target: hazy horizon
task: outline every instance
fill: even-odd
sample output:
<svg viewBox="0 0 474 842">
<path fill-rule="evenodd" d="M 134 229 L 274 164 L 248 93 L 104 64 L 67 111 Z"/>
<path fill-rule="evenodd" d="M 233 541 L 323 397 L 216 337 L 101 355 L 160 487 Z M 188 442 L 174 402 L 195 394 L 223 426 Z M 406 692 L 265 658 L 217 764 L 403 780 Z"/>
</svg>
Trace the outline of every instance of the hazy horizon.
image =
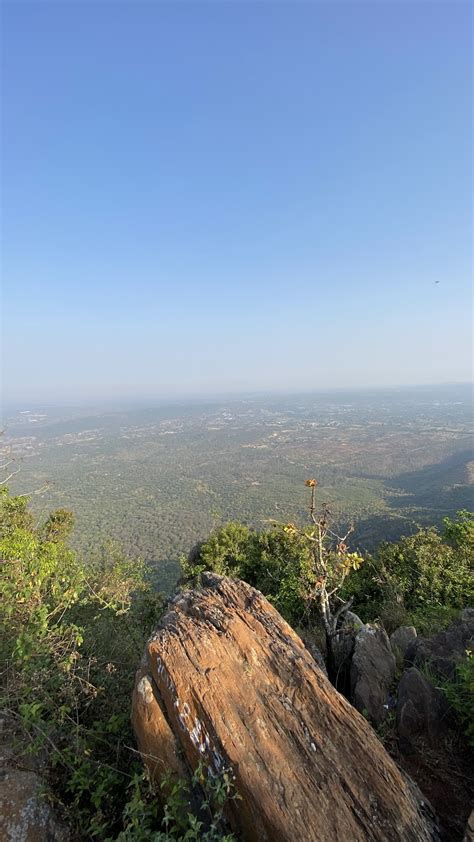
<svg viewBox="0 0 474 842">
<path fill-rule="evenodd" d="M 50 408 L 105 409 L 148 408 L 186 404 L 193 405 L 219 403 L 230 401 L 290 398 L 338 395 L 365 395 L 394 393 L 431 392 L 447 392 L 453 389 L 469 390 L 472 394 L 474 387 L 474 381 L 453 381 L 440 383 L 430 383 L 377 385 L 357 386 L 357 385 L 294 390 L 282 388 L 274 389 L 181 393 L 156 395 L 143 393 L 132 397 L 128 394 L 118 394 L 108 397 L 90 395 L 68 399 L 61 396 L 38 399 L 22 396 L 11 399 L 7 398 L 2 401 L 2 411 L 23 410 L 52 407 Z"/>
<path fill-rule="evenodd" d="M 471 6 L 467 3 L 209 4 L 205 3 L 111 4 L 3 3 L 3 307 L 2 395 L 4 401 L 158 400 L 260 392 L 392 387 L 472 381 L 472 185 L 472 79 Z"/>
</svg>

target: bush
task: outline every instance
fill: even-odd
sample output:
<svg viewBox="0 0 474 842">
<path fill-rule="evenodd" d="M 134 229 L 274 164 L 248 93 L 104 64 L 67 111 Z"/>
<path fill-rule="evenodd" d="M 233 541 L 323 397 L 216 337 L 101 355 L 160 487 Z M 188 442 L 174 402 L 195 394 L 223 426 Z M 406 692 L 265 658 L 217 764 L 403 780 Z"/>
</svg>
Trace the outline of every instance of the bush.
<svg viewBox="0 0 474 842">
<path fill-rule="evenodd" d="M 474 559 L 474 515 L 462 510 L 455 519 L 444 518 L 444 529 L 441 534 L 434 527 L 420 530 L 414 535 L 393 543 L 382 543 L 374 557 L 367 560 L 364 566 L 353 574 L 346 584 L 345 594 L 354 594 L 357 608 L 363 619 L 370 620 L 378 617 L 391 626 L 403 623 L 412 623 L 423 631 L 433 631 L 448 623 L 457 610 L 472 604 L 474 597 L 472 570 Z"/>
<path fill-rule="evenodd" d="M 455 679 L 441 683 L 441 689 L 445 694 L 451 706 L 455 712 L 459 720 L 468 739 L 469 744 L 474 748 L 474 652 L 466 651 L 466 659 L 457 665 Z"/>
<path fill-rule="evenodd" d="M 237 798 L 230 773 L 225 771 L 218 777 L 211 776 L 203 765 L 199 764 L 189 784 L 182 780 L 173 781 L 167 776 L 161 784 L 169 793 L 160 822 L 155 798 L 150 790 L 145 776 L 136 775 L 131 785 L 131 796 L 124 809 L 125 828 L 118 836 L 116 842 L 200 842 L 235 842 L 235 835 L 226 833 L 226 822 L 224 816 L 224 808 L 229 801 Z M 162 830 L 156 830 L 159 824 Z"/>
<path fill-rule="evenodd" d="M 235 578 L 240 578 L 259 590 L 271 601 L 288 622 L 295 624 L 301 621 L 306 611 L 304 599 L 303 583 L 307 568 L 311 560 L 307 545 L 298 535 L 288 534 L 281 529 L 275 529 L 259 533 L 240 523 L 232 522 L 217 530 L 206 540 L 196 547 L 183 563 L 183 572 L 185 581 L 198 580 L 204 569 Z"/>
<path fill-rule="evenodd" d="M 105 547 L 86 565 L 64 541 L 73 520 L 64 509 L 49 516 L 45 524 L 35 528 L 27 507 L 28 499 L 11 497 L 3 488 L 0 498 L 1 617 L 2 705 L 21 728 L 31 751 L 45 758 L 55 801 L 62 805 L 69 823 L 80 838 L 106 838 L 114 828 L 120 829 L 122 808 L 133 771 L 129 746 L 134 744 L 128 714 L 135 669 L 143 650 L 144 643 L 161 609 L 161 602 L 148 589 L 143 563 L 127 559 L 112 545 Z"/>
<path fill-rule="evenodd" d="M 434 528 L 422 529 L 416 534 L 394 543 L 383 542 L 374 556 L 366 556 L 363 565 L 351 572 L 340 591 L 342 599 L 354 598 L 355 609 L 366 622 L 379 618 L 390 633 L 401 624 L 415 624 L 421 632 L 435 631 L 447 625 L 458 610 L 474 602 L 472 570 L 474 559 L 474 515 L 462 510 L 455 519 L 445 518 L 443 534 Z M 221 574 L 243 579 L 261 591 L 292 625 L 301 624 L 310 620 L 305 599 L 306 586 L 311 574 L 311 556 L 308 545 L 299 533 L 280 529 L 258 532 L 238 523 L 232 522 L 221 528 L 195 548 L 183 565 L 186 580 L 197 578 L 206 568 Z"/>
</svg>

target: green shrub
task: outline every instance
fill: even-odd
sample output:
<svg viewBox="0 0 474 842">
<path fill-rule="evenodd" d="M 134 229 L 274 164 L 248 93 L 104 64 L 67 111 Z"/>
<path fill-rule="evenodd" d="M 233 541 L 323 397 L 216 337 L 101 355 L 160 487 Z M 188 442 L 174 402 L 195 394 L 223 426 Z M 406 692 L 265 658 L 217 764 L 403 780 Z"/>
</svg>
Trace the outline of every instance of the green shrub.
<svg viewBox="0 0 474 842">
<path fill-rule="evenodd" d="M 474 652 L 468 650 L 466 653 L 467 658 L 457 665 L 454 679 L 450 681 L 441 682 L 440 689 L 443 691 L 456 714 L 468 739 L 469 744 L 474 748 Z"/>
<path fill-rule="evenodd" d="M 379 618 L 390 633 L 401 624 L 416 624 L 420 632 L 434 631 L 446 625 L 456 612 L 474 601 L 472 569 L 474 561 L 474 516 L 462 510 L 455 519 L 445 518 L 442 535 L 434 528 L 424 529 L 395 543 L 383 542 L 374 556 L 367 556 L 361 566 L 350 573 L 340 591 L 342 599 L 354 598 L 354 608 L 366 622 Z M 311 556 L 308 545 L 299 533 L 277 529 L 258 532 L 234 521 L 219 529 L 195 549 L 183 566 L 187 580 L 199 575 L 205 569 L 242 579 L 262 591 L 291 624 L 300 624 L 311 619 L 305 603 L 305 593 L 311 574 Z"/>
<path fill-rule="evenodd" d="M 304 577 L 311 560 L 307 545 L 299 536 L 285 533 L 282 529 L 274 529 L 262 532 L 255 531 L 242 524 L 232 522 L 217 530 L 197 547 L 183 564 L 184 578 L 189 581 L 198 578 L 205 569 L 219 574 L 242 579 L 262 592 L 288 621 L 293 624 L 301 621 L 305 613 L 304 595 L 302 585 Z"/>
<path fill-rule="evenodd" d="M 357 609 L 365 621 L 378 617 L 392 629 L 396 624 L 412 623 L 423 632 L 435 631 L 448 623 L 458 610 L 473 603 L 474 593 L 472 572 L 474 561 L 474 515 L 462 510 L 455 519 L 445 518 L 443 534 L 434 528 L 422 529 L 412 536 L 406 537 L 395 543 L 383 542 L 374 557 L 368 559 L 362 568 L 354 573 L 347 582 L 343 595 L 354 594 Z"/>
<path fill-rule="evenodd" d="M 124 830 L 116 837 L 116 842 L 178 842 L 235 842 L 235 836 L 226 832 L 226 822 L 224 816 L 224 809 L 227 804 L 238 797 L 235 793 L 231 773 L 225 771 L 219 776 L 212 776 L 203 765 L 199 764 L 189 784 L 182 780 L 172 782 L 170 777 L 166 777 L 161 784 L 168 794 L 161 821 L 154 796 L 144 775 L 135 775 L 130 787 L 131 795 L 124 809 Z M 158 825 L 163 829 L 157 830 Z"/>
<path fill-rule="evenodd" d="M 27 508 L 28 499 L 11 497 L 4 488 L 0 497 L 0 555 L 2 570 L 0 589 L 2 685 L 0 702 L 22 731 L 31 751 L 46 758 L 55 801 L 62 805 L 72 829 L 82 838 L 105 838 L 114 827 L 120 829 L 122 808 L 133 769 L 129 747 L 133 740 L 129 718 L 130 700 L 136 666 L 142 654 L 144 643 L 161 609 L 161 602 L 148 589 L 143 563 L 127 559 L 112 545 L 105 547 L 87 565 L 64 542 L 73 520 L 64 510 L 51 514 L 45 524 L 36 528 Z"/>
</svg>

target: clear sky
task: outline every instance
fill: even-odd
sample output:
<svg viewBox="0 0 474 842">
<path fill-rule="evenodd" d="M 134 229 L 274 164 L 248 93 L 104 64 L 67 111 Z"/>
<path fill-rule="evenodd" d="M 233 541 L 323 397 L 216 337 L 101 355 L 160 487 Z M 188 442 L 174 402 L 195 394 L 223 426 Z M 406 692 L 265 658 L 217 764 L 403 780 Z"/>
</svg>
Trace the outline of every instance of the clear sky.
<svg viewBox="0 0 474 842">
<path fill-rule="evenodd" d="M 219 2 L 7 2 L 3 2 L 3 359 L 4 397 L 39 400 L 155 396 L 238 391 L 426 383 L 471 380 L 471 109 L 471 4 L 462 2 Z"/>
</svg>

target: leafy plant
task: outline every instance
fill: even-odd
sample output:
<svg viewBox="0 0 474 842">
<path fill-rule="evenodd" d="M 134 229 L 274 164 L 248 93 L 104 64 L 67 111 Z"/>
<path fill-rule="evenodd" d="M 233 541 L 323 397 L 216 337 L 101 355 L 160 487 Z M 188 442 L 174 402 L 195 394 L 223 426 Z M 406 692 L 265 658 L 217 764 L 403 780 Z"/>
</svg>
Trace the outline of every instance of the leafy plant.
<svg viewBox="0 0 474 842">
<path fill-rule="evenodd" d="M 458 718 L 468 739 L 469 744 L 474 747 L 474 652 L 470 650 L 466 650 L 466 659 L 457 664 L 456 668 L 455 677 L 451 680 L 445 680 L 439 684 L 440 688 L 447 698 Z"/>
<path fill-rule="evenodd" d="M 52 514 L 43 525 L 35 526 L 27 507 L 28 499 L 11 497 L 3 487 L 0 498 L 0 554 L 2 573 L 0 588 L 2 685 L 0 702 L 22 731 L 31 751 L 46 758 L 50 784 L 67 814 L 69 823 L 88 838 L 102 838 L 120 823 L 124 796 L 130 777 L 130 746 L 133 740 L 129 718 L 129 708 L 136 664 L 142 653 L 144 643 L 161 608 L 161 601 L 148 588 L 143 564 L 123 557 L 115 547 L 105 547 L 87 564 L 65 543 L 72 521 L 65 509 Z"/>
<path fill-rule="evenodd" d="M 169 792 L 160 823 L 155 799 L 145 775 L 135 776 L 130 786 L 132 794 L 124 809 L 125 829 L 117 836 L 117 842 L 141 842 L 145 840 L 152 842 L 235 842 L 235 836 L 227 832 L 224 811 L 226 805 L 237 798 L 234 788 L 230 771 L 224 771 L 218 776 L 211 775 L 204 765 L 200 764 L 189 783 L 182 780 L 173 781 L 170 776 L 166 776 L 162 783 L 162 789 Z M 155 829 L 161 825 L 161 829 Z"/>
<path fill-rule="evenodd" d="M 474 515 L 463 510 L 453 519 L 445 517 L 443 533 L 433 527 L 419 530 L 415 535 L 405 537 L 394 543 L 383 542 L 374 556 L 367 559 L 363 567 L 352 575 L 343 590 L 343 596 L 353 595 L 362 619 L 372 620 L 376 616 L 380 617 L 389 631 L 402 624 L 414 624 L 422 632 L 429 633 L 443 627 L 451 620 L 456 611 L 472 603 L 474 599 L 474 583 L 472 572 L 474 561 Z"/>
</svg>

